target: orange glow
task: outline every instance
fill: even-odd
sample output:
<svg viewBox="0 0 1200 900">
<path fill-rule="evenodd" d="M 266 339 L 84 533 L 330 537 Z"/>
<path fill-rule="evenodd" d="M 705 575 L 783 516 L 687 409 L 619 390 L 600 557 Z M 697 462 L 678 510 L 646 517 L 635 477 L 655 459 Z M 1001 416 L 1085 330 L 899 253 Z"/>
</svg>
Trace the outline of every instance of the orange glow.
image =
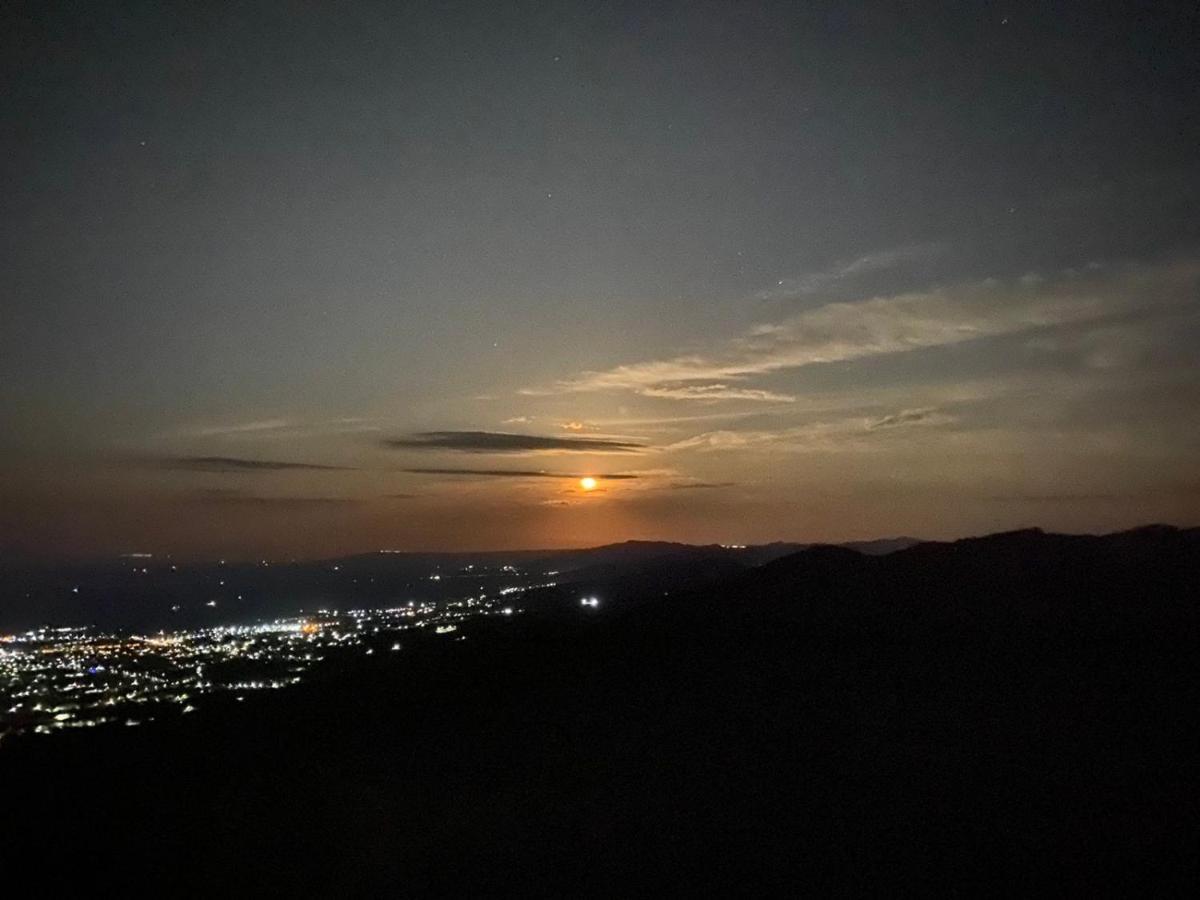
<svg viewBox="0 0 1200 900">
<path fill-rule="evenodd" d="M 580 479 L 580 486 L 583 491 L 593 491 L 597 486 L 597 480 L 593 477 L 588 476 Z"/>
</svg>

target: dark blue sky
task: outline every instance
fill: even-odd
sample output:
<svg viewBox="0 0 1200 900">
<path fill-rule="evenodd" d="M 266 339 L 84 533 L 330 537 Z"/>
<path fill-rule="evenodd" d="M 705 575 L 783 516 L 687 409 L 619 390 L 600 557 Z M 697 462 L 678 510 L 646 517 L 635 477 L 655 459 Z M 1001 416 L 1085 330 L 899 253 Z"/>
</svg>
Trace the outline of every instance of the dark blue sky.
<svg viewBox="0 0 1200 900">
<path fill-rule="evenodd" d="M 1097 530 L 1158 518 L 1194 521 L 1200 498 L 1197 356 L 1200 255 L 1200 59 L 1195 4 L 854 3 L 66 4 L 14 4 L 4 10 L 0 364 L 0 545 L 55 554 L 154 548 L 185 553 L 319 553 L 384 546 L 477 547 L 584 543 L 647 536 L 700 540 L 833 539 L 906 532 L 937 536 L 1026 524 Z M 627 474 L 584 496 L 573 476 Z M 196 464 L 213 458 L 336 468 Z"/>
</svg>

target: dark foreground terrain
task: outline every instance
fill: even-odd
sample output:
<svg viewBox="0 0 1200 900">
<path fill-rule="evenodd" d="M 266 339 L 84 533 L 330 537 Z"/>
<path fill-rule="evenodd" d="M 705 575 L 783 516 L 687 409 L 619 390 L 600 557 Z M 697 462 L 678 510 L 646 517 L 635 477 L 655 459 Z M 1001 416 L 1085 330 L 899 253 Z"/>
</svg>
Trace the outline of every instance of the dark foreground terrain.
<svg viewBox="0 0 1200 900">
<path fill-rule="evenodd" d="M 595 617 L 524 616 L 474 629 L 467 640 L 424 648 L 248 703 L 211 706 L 176 722 L 44 739 L 23 736 L 0 747 L 0 880 L 43 887 L 78 879 L 100 892 L 377 895 L 381 893 L 694 891 L 1028 893 L 1033 890 L 1180 893 L 1194 890 L 1200 844 L 1197 745 L 1200 532 L 1153 528 L 1099 538 L 1022 532 L 948 544 L 923 544 L 881 557 L 819 546 L 664 597 Z"/>
</svg>

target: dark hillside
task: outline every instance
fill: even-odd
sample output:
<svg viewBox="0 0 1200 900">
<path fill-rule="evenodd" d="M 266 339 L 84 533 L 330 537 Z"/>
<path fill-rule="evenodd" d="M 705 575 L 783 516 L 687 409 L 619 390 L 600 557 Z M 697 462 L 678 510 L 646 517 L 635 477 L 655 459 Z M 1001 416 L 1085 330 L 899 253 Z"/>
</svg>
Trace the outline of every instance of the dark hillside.
<svg viewBox="0 0 1200 900">
<path fill-rule="evenodd" d="M 348 670 L 257 702 L 208 709 L 171 725 L 8 742 L 0 750 L 4 803 L 0 872 L 35 872 L 44 882 L 83 875 L 93 884 L 125 885 L 129 872 L 163 892 L 225 891 L 349 895 L 531 889 L 539 893 L 683 890 L 1013 893 L 1037 889 L 1182 892 L 1195 884 L 1198 825 L 1195 712 L 1200 706 L 1195 588 L 1200 556 L 1198 532 L 1151 529 L 1094 539 L 1023 532 L 949 544 L 925 544 L 879 558 L 833 547 L 815 547 L 690 593 L 571 622 L 530 617 L 470 631 L 469 640 L 404 654 L 400 661 Z"/>
</svg>

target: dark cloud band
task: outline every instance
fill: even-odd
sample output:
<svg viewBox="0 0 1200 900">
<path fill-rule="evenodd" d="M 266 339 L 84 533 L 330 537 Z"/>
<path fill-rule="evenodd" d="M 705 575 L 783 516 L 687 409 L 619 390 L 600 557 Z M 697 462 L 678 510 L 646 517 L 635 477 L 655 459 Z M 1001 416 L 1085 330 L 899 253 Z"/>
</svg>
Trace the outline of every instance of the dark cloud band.
<svg viewBox="0 0 1200 900">
<path fill-rule="evenodd" d="M 881 418 L 872 422 L 867 427 L 871 430 L 916 424 L 928 421 L 936 416 L 937 410 L 930 408 L 907 410 Z"/>
<path fill-rule="evenodd" d="M 576 479 L 584 476 L 576 474 L 551 472 L 537 470 L 479 469 L 468 468 L 409 468 L 402 471 L 413 474 L 494 477 Z M 639 476 L 631 474 L 610 474 L 608 475 L 591 475 L 599 481 L 612 480 L 633 480 Z"/>
<path fill-rule="evenodd" d="M 263 496 L 247 494 L 238 491 L 219 489 L 194 492 L 186 497 L 187 501 L 210 505 L 249 508 L 322 508 L 351 505 L 359 502 L 353 498 L 288 496 Z"/>
<path fill-rule="evenodd" d="M 156 464 L 164 468 L 200 472 L 251 472 L 296 470 L 347 471 L 346 467 L 286 461 L 262 460 L 215 456 L 196 456 L 194 457 L 175 457 L 155 460 Z"/>
<path fill-rule="evenodd" d="M 509 453 L 544 450 L 560 450 L 586 452 L 633 452 L 644 449 L 645 445 L 638 443 L 597 438 L 578 438 L 477 431 L 435 431 L 423 432 L 383 441 L 385 445 L 393 448 L 409 449 L 447 450 L 475 453 Z"/>
</svg>

